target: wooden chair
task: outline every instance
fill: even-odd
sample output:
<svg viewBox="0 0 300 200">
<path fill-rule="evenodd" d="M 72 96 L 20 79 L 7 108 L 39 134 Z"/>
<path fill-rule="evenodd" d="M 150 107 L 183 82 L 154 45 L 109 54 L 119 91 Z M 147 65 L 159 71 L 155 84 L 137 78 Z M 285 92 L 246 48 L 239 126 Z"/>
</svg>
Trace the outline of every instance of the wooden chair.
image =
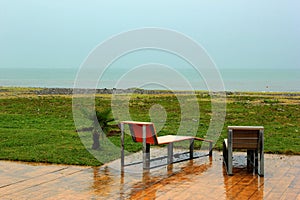
<svg viewBox="0 0 300 200">
<path fill-rule="evenodd" d="M 232 158 L 234 149 L 243 149 L 247 150 L 247 167 L 249 168 L 250 166 L 254 167 L 256 174 L 257 172 L 260 176 L 264 176 L 264 126 L 228 126 L 228 139 L 224 139 L 223 146 L 223 161 L 226 166 L 227 174 L 229 175 L 233 175 L 232 170 Z M 257 158 L 259 153 L 259 159 Z M 259 162 L 259 167 L 257 166 Z"/>
<path fill-rule="evenodd" d="M 155 130 L 154 124 L 151 122 L 145 122 L 127 121 L 123 121 L 120 123 L 121 131 L 121 167 L 125 167 L 124 158 L 124 126 L 125 124 L 129 125 L 131 135 L 134 142 L 139 142 L 143 144 L 143 169 L 150 169 L 150 145 L 156 145 L 167 144 L 168 151 L 167 164 L 173 163 L 173 143 L 188 140 L 190 141 L 190 147 L 189 149 L 190 159 L 194 158 L 193 150 L 194 150 L 194 140 L 209 142 L 209 156 L 212 156 L 212 140 L 207 140 L 200 138 L 191 136 L 187 136 L 169 135 L 158 137 Z"/>
</svg>

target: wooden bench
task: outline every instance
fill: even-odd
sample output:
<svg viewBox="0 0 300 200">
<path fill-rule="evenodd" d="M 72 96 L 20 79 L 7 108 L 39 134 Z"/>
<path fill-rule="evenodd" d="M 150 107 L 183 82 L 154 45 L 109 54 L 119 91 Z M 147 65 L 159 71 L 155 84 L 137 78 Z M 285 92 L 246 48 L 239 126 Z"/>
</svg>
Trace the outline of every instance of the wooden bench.
<svg viewBox="0 0 300 200">
<path fill-rule="evenodd" d="M 156 145 L 167 144 L 168 153 L 167 160 L 167 164 L 173 163 L 173 143 L 183 141 L 190 140 L 189 154 L 190 154 L 189 158 L 192 159 L 195 157 L 193 152 L 194 148 L 194 140 L 209 142 L 209 151 L 208 156 L 212 156 L 212 140 L 206 140 L 201 138 L 190 136 L 167 135 L 158 137 L 155 130 L 154 124 L 151 122 L 147 122 L 125 121 L 120 122 L 121 134 L 121 165 L 122 169 L 125 165 L 124 156 L 124 126 L 126 123 L 129 127 L 132 138 L 134 142 L 139 142 L 143 144 L 143 169 L 150 169 L 150 145 Z"/>
<path fill-rule="evenodd" d="M 260 176 L 264 176 L 264 126 L 228 126 L 228 139 L 224 139 L 223 146 L 223 161 L 226 166 L 227 174 L 229 175 L 233 175 L 232 168 L 232 158 L 234 149 L 242 149 L 247 150 L 247 168 L 253 167 L 256 174 L 257 172 Z M 258 169 L 258 160 L 259 162 L 259 172 Z M 258 152 L 259 154 L 259 160 L 258 157 Z"/>
</svg>

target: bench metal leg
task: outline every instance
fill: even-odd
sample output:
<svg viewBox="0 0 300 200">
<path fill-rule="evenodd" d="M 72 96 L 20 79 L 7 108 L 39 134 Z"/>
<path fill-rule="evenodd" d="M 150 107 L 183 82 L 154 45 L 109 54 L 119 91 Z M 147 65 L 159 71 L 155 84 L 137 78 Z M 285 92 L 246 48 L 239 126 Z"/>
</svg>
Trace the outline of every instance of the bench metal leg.
<svg viewBox="0 0 300 200">
<path fill-rule="evenodd" d="M 264 152 L 262 151 L 260 151 L 260 159 L 259 166 L 260 164 L 259 169 L 259 173 L 257 173 L 261 176 L 264 176 Z"/>
<path fill-rule="evenodd" d="M 150 144 L 147 144 L 146 141 L 146 127 L 144 124 L 142 128 L 143 134 L 143 169 L 149 169 L 150 167 Z"/>
<path fill-rule="evenodd" d="M 173 163 L 173 143 L 169 143 L 167 147 L 168 151 L 168 155 L 167 162 L 169 164 Z"/>
<path fill-rule="evenodd" d="M 193 159 L 194 158 L 193 153 L 194 155 L 194 139 L 191 139 L 190 142 L 190 149 L 189 153 L 190 155 L 190 159 Z"/>
<path fill-rule="evenodd" d="M 227 148 L 224 140 L 223 143 L 223 161 L 226 165 L 227 157 L 227 152 L 226 148 Z"/>
<path fill-rule="evenodd" d="M 260 168 L 259 173 L 260 176 L 264 176 L 264 131 L 262 130 L 260 130 L 259 138 L 260 140 L 260 144 L 259 157 L 260 163 L 259 170 Z"/>
<path fill-rule="evenodd" d="M 247 150 L 247 168 L 248 170 L 253 169 L 254 163 L 254 155 L 253 150 Z"/>
<path fill-rule="evenodd" d="M 150 167 L 150 144 L 146 144 L 145 148 L 143 148 L 143 169 L 149 169 Z"/>
<path fill-rule="evenodd" d="M 212 157 L 212 142 L 209 142 L 209 157 Z"/>
<path fill-rule="evenodd" d="M 251 168 L 253 172 L 254 171 L 255 174 L 258 174 L 258 153 L 257 149 L 253 150 L 247 150 L 247 169 L 250 171 Z"/>
<path fill-rule="evenodd" d="M 228 145 L 227 149 L 228 147 L 227 152 L 228 150 L 227 159 L 227 171 L 228 175 L 233 175 L 232 170 L 233 166 L 232 165 L 232 155 L 233 157 L 232 153 L 233 154 L 232 150 L 233 152 L 232 143 L 233 132 L 230 128 L 228 136 Z"/>
<path fill-rule="evenodd" d="M 258 150 L 256 150 L 258 149 L 254 150 L 254 161 L 255 163 L 254 164 L 255 174 L 258 174 Z"/>
<path fill-rule="evenodd" d="M 124 163 L 125 165 L 124 156 L 124 124 L 122 123 L 120 124 L 121 128 L 120 126 L 121 130 L 121 171 L 125 170 L 124 169 Z"/>
<path fill-rule="evenodd" d="M 260 156 L 259 169 L 259 173 L 257 173 L 261 176 L 264 176 L 264 153 L 262 152 L 260 152 Z"/>
</svg>

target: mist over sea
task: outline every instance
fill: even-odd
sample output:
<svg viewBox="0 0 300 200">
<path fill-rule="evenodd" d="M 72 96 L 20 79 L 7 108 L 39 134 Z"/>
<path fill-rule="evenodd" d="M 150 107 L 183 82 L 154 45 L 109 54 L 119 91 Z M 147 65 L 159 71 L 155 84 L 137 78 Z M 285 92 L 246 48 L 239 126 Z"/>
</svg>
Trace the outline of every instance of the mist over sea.
<svg viewBox="0 0 300 200">
<path fill-rule="evenodd" d="M 235 69 L 219 69 L 220 74 L 226 91 L 267 91 L 296 92 L 300 92 L 300 69 Z M 29 87 L 41 87 L 52 88 L 56 87 L 61 88 L 73 88 L 78 69 L 72 68 L 0 68 L 0 86 Z M 125 68 L 109 68 L 101 78 L 97 87 L 98 88 L 115 88 L 125 89 L 131 86 L 138 86 L 143 80 L 138 80 L 139 77 L 132 78 L 127 80 L 131 84 L 117 85 L 116 84 L 121 77 L 129 71 Z M 183 76 L 186 81 L 188 81 L 194 90 L 208 90 L 205 80 L 207 78 L 214 79 L 214 77 L 203 77 L 192 69 L 177 69 L 178 73 Z M 168 80 L 168 87 L 179 90 L 184 90 L 189 89 L 184 87 L 176 80 L 166 74 L 164 79 Z M 145 89 L 169 89 L 159 87 L 159 85 L 148 85 Z M 154 76 L 160 71 L 153 71 L 154 72 L 146 76 Z M 86 73 L 86 81 L 89 81 L 89 75 Z"/>
</svg>

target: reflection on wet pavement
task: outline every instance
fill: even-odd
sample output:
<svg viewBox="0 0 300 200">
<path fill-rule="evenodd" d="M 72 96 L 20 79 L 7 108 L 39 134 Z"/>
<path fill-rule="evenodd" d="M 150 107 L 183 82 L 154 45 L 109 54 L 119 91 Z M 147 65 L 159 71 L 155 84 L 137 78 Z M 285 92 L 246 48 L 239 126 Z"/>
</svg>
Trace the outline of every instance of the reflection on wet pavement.
<svg viewBox="0 0 300 200">
<path fill-rule="evenodd" d="M 90 167 L 55 165 L 34 165 L 25 163 L 2 161 L 0 163 L 0 199 L 281 199 L 300 199 L 300 156 L 265 155 L 265 177 L 260 177 L 248 171 L 247 172 L 245 154 L 240 152 L 235 157 L 234 176 L 227 176 L 222 163 L 222 157 L 220 152 L 214 152 L 213 158 L 204 157 L 167 166 L 152 170 L 135 173 L 129 169 L 122 173 L 116 166 L 120 161 L 116 161 L 100 167 Z M 155 149 L 151 151 L 159 154 L 160 149 Z"/>
</svg>

